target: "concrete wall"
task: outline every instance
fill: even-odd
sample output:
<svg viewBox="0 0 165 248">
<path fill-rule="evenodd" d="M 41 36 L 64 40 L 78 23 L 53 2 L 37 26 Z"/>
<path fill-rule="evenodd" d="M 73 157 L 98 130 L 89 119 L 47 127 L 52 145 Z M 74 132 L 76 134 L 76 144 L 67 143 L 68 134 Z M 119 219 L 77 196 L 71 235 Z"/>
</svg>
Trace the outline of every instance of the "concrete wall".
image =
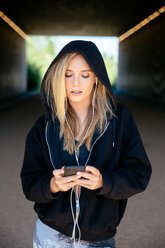
<svg viewBox="0 0 165 248">
<path fill-rule="evenodd" d="M 147 100 L 158 103 L 165 103 L 165 14 L 162 14 L 150 23 L 123 41 L 119 45 L 119 72 L 118 81 L 116 87 L 117 91 L 137 98 L 147 99 Z"/>
<path fill-rule="evenodd" d="M 0 100 L 4 100 L 5 99 L 23 92 L 26 90 L 26 70 L 25 49 L 25 43 L 24 39 L 17 34 L 12 28 L 1 19 L 0 20 Z"/>
</svg>

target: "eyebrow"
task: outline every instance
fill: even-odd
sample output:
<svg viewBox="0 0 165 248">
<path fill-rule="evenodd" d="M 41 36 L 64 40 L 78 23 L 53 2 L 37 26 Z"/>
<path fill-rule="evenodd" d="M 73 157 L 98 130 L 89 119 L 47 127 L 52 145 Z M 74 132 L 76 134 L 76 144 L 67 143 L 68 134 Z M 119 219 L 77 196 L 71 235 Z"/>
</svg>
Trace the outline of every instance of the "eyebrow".
<svg viewBox="0 0 165 248">
<path fill-rule="evenodd" d="M 88 69 L 90 70 L 83 70 L 80 72 L 90 72 L 88 71 L 92 72 L 92 70 Z M 71 69 L 67 69 L 66 71 L 73 71 Z"/>
</svg>

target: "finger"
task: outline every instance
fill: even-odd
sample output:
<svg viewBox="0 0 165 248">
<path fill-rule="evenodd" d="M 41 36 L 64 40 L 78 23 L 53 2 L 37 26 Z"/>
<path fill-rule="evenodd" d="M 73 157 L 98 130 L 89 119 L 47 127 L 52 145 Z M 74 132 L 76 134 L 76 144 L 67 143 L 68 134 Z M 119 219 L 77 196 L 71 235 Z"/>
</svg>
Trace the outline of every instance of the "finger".
<svg viewBox="0 0 165 248">
<path fill-rule="evenodd" d="M 96 189 L 96 185 L 97 186 L 95 182 L 90 180 L 82 179 L 78 179 L 76 182 L 77 184 L 81 186 L 92 190 Z"/>
<path fill-rule="evenodd" d="M 96 176 L 88 172 L 77 172 L 77 175 L 84 178 L 91 180 L 95 180 Z"/>
<path fill-rule="evenodd" d="M 90 165 L 86 166 L 86 172 L 90 172 L 96 175 L 99 175 L 100 173 L 100 171 L 96 168 L 92 166 L 88 166 Z"/>
<path fill-rule="evenodd" d="M 63 184 L 61 184 L 58 186 L 61 191 L 66 191 L 75 186 L 76 185 L 78 184 L 74 181 L 71 182 Z"/>
<path fill-rule="evenodd" d="M 75 175 L 71 176 L 61 177 L 62 178 L 58 179 L 58 183 L 61 184 L 62 183 L 63 184 L 71 182 L 76 180 L 82 176 L 79 175 Z"/>
<path fill-rule="evenodd" d="M 57 169 L 53 171 L 53 175 L 56 176 L 60 176 L 65 173 L 64 172 L 63 166 L 61 169 Z"/>
</svg>

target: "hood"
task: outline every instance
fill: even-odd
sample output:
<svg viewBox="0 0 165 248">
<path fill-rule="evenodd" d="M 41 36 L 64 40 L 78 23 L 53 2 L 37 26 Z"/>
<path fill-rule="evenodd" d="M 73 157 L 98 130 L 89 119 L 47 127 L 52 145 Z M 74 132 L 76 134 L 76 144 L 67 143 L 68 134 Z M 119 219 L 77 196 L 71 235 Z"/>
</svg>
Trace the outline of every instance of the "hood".
<svg viewBox="0 0 165 248">
<path fill-rule="evenodd" d="M 67 53 L 69 53 L 76 52 L 81 54 L 89 65 L 97 77 L 109 91 L 111 96 L 111 102 L 113 109 L 114 112 L 116 112 L 116 108 L 117 104 L 115 96 L 113 92 L 104 62 L 103 58 L 100 52 L 97 47 L 93 42 L 89 41 L 80 40 L 70 41 L 67 45 L 66 44 L 63 48 L 58 54 L 52 62 L 46 72 L 43 78 L 43 80 L 41 86 L 41 100 L 43 104 L 44 107 L 47 120 L 51 119 L 51 109 L 47 104 L 45 92 L 43 90 L 43 86 L 48 73 L 51 68 L 61 56 Z"/>
</svg>

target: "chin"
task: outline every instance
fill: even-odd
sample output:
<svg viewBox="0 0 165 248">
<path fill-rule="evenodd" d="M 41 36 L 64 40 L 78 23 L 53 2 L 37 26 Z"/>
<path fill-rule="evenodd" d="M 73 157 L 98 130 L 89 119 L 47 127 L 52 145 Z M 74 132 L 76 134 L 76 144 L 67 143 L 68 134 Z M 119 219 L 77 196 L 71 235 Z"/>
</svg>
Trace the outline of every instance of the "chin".
<svg viewBox="0 0 165 248">
<path fill-rule="evenodd" d="M 75 99 L 76 98 L 72 99 L 74 98 L 69 98 L 69 101 L 73 102 L 78 103 L 83 101 L 83 99 L 77 99 L 79 98 Z"/>
</svg>

